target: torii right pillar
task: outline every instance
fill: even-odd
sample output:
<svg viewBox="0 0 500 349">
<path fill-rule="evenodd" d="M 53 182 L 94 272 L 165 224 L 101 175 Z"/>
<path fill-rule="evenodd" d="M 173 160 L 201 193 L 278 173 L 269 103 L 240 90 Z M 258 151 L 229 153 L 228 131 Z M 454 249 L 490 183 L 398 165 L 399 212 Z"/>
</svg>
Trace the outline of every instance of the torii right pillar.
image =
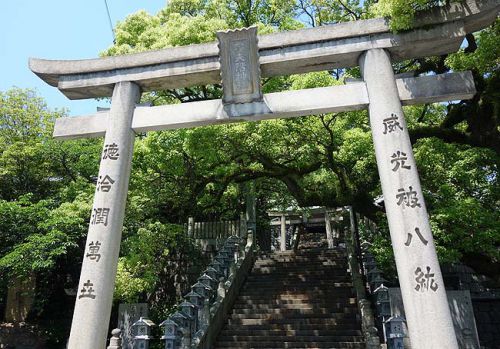
<svg viewBox="0 0 500 349">
<path fill-rule="evenodd" d="M 381 182 L 387 216 L 411 343 L 412 349 L 459 349 L 453 326 L 440 267 L 438 261 L 429 221 L 407 127 L 397 89 L 389 53 L 382 49 L 372 49 L 364 53 L 360 58 L 360 65 L 363 77 L 366 84 L 369 98 L 369 113 L 378 170 Z"/>
</svg>

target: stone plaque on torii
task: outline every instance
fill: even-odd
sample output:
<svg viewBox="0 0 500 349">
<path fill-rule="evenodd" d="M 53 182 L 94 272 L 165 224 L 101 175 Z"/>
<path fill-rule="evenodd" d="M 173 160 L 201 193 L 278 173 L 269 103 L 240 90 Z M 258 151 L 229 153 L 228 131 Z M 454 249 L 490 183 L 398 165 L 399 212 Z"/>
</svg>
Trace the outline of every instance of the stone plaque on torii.
<svg viewBox="0 0 500 349">
<path fill-rule="evenodd" d="M 378 168 L 412 346 L 416 349 L 443 348 L 458 348 L 447 303 L 445 290 L 403 111 L 402 105 L 436 102 L 471 98 L 476 93 L 471 73 L 466 72 L 411 78 L 399 78 L 394 75 L 391 62 L 420 57 L 439 55 L 457 51 L 466 34 L 482 29 L 494 21 L 500 9 L 500 0 L 469 0 L 416 15 L 414 30 L 394 35 L 385 19 L 372 19 L 266 35 L 257 37 L 255 28 L 218 33 L 219 43 L 200 44 L 115 57 L 75 61 L 30 60 L 30 69 L 50 85 L 55 86 L 70 99 L 80 99 L 112 96 L 110 111 L 87 116 L 61 118 L 55 121 L 54 138 L 104 137 L 104 143 L 69 342 L 68 349 L 101 349 L 105 346 L 118 259 L 135 133 L 157 130 L 174 129 L 243 121 L 251 121 L 366 109 L 369 113 Z M 259 78 L 359 66 L 364 80 L 346 85 L 262 94 Z M 141 91 L 178 88 L 196 85 L 220 83 L 222 78 L 224 95 L 223 99 L 153 107 L 136 107 Z"/>
</svg>

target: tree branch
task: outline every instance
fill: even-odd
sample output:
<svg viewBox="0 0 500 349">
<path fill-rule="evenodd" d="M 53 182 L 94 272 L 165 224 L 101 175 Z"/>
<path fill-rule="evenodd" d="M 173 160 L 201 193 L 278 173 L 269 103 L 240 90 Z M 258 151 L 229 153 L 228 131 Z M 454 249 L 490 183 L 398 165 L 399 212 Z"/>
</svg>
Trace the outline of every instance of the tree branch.
<svg viewBox="0 0 500 349">
<path fill-rule="evenodd" d="M 476 147 L 492 149 L 500 156 L 500 141 L 495 141 L 489 138 L 477 139 L 461 131 L 454 129 L 447 129 L 435 126 L 425 126 L 409 130 L 411 143 L 414 144 L 418 139 L 434 137 L 438 138 L 448 143 L 464 144 Z"/>
<path fill-rule="evenodd" d="M 338 0 L 340 4 L 344 9 L 345 10 L 352 16 L 353 20 L 359 20 L 360 18 L 360 16 L 352 10 L 345 4 L 341 1 L 343 0 Z"/>
</svg>

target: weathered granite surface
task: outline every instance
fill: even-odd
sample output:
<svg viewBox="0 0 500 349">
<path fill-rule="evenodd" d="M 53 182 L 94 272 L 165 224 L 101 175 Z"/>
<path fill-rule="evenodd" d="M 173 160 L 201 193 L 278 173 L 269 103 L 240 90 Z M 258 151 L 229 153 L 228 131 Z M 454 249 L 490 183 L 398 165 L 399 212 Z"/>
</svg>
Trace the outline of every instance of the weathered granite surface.
<svg viewBox="0 0 500 349">
<path fill-rule="evenodd" d="M 413 349 L 454 349 L 458 347 L 447 302 L 445 289 L 434 243 L 428 216 L 404 114 L 399 97 L 390 58 L 387 50 L 373 49 L 366 52 L 360 59 L 361 72 L 366 83 L 370 101 L 369 114 L 378 171 L 381 183 L 384 202 L 394 255 Z"/>
<path fill-rule="evenodd" d="M 107 129 L 96 188 L 79 283 L 68 346 L 69 349 L 105 349 L 113 297 L 125 208 L 135 135 L 131 128 L 133 112 L 140 95 L 138 87 L 134 84 L 129 82 L 123 82 L 116 85 L 111 105 L 110 116 L 107 121 Z"/>
<path fill-rule="evenodd" d="M 492 322 L 488 320 L 487 328 L 479 319 L 476 315 L 477 311 L 475 304 L 471 299 L 469 291 L 464 290 L 460 291 L 454 290 L 447 290 L 448 305 L 451 311 L 454 329 L 460 349 L 478 349 L 484 347 L 485 345 L 481 336 L 481 329 L 488 330 Z M 405 312 L 401 296 L 401 290 L 398 288 L 389 288 L 389 292 L 392 315 L 399 315 L 405 317 Z M 410 346 L 410 342 L 406 340 L 405 348 Z M 488 318 L 483 316 L 482 321 Z M 489 309 L 485 310 L 485 312 L 489 312 Z M 500 300 L 499 307 L 498 311 L 500 311 Z M 491 348 L 487 346 L 485 347 L 489 349 Z M 497 323 L 497 331 L 498 329 L 498 322 Z M 491 349 L 496 347 L 492 346 Z"/>
<path fill-rule="evenodd" d="M 346 67 L 357 66 L 359 55 L 368 49 L 381 48 L 389 50 L 393 61 L 443 54 L 456 51 L 467 33 L 479 30 L 495 20 L 500 8 L 499 0 L 468 0 L 463 3 L 453 3 L 442 8 L 418 15 L 415 24 L 416 29 L 405 33 L 393 34 L 386 20 L 381 18 L 342 23 L 333 25 L 259 36 L 258 41 L 262 77 L 300 73 Z M 143 91 L 149 90 L 175 88 L 197 85 L 220 83 L 219 51 L 216 43 L 208 43 L 128 55 L 86 60 L 47 60 L 31 58 L 29 63 L 31 70 L 52 86 L 57 86 L 69 99 L 78 99 L 111 96 L 114 84 L 120 81 L 132 81 L 138 84 Z"/>
<path fill-rule="evenodd" d="M 369 100 L 364 82 L 357 82 L 344 85 L 265 94 L 262 102 L 224 105 L 222 100 L 214 100 L 149 107 L 139 107 L 135 109 L 132 128 L 136 133 L 158 130 L 184 128 L 241 121 L 254 121 L 278 118 L 286 118 L 323 113 L 358 110 L 367 108 Z M 476 92 L 471 72 L 462 72 L 432 76 L 396 79 L 399 97 L 403 105 L 410 105 L 448 100 L 470 99 Z M 54 137 L 62 139 L 86 137 L 98 137 L 104 135 L 109 112 L 103 111 L 95 114 L 86 116 L 57 118 L 54 130 Z M 175 118 L 165 117 L 174 114 Z"/>
</svg>

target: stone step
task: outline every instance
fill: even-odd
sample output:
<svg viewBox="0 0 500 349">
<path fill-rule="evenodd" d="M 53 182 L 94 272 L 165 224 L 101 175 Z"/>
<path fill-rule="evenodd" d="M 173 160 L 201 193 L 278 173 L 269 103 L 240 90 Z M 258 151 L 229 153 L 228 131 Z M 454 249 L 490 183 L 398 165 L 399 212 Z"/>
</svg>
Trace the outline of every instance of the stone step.
<svg viewBox="0 0 500 349">
<path fill-rule="evenodd" d="M 214 348 L 267 348 L 364 348 L 359 311 L 347 263 L 345 250 L 336 249 L 332 250 L 316 248 L 296 252 L 290 251 L 262 255 L 256 262 L 235 302 L 224 327 L 218 337 Z"/>
<path fill-rule="evenodd" d="M 234 329 L 226 328 L 221 332 L 221 336 L 259 336 L 263 337 L 268 336 L 362 336 L 362 331 L 359 329 L 345 329 L 333 327 L 328 329 L 310 329 L 306 330 L 302 329 L 272 329 L 274 330 L 264 329 L 258 330 L 252 329 L 248 329 L 242 326 Z"/>
<path fill-rule="evenodd" d="M 351 279 L 344 276 L 332 276 L 331 278 L 317 279 L 308 279 L 306 278 L 303 280 L 295 278 L 290 280 L 286 279 L 287 278 L 276 277 L 273 282 L 272 278 L 265 279 L 253 278 L 249 280 L 243 285 L 250 285 L 255 287 L 260 284 L 263 286 L 267 285 L 272 286 L 277 289 L 282 285 L 287 284 L 281 288 L 288 289 L 292 286 L 296 286 L 300 288 L 304 288 L 305 286 L 309 285 L 312 290 L 313 286 L 317 290 L 321 289 L 325 291 L 333 287 L 328 284 L 341 283 L 345 283 L 345 286 L 338 285 L 337 289 L 338 288 L 342 290 L 352 287 Z"/>
<path fill-rule="evenodd" d="M 270 294 L 245 294 L 241 292 L 237 300 L 245 302 L 250 301 L 259 302 L 268 301 L 272 302 L 277 301 L 301 301 L 308 302 L 312 299 L 325 299 L 322 294 L 311 292 L 313 293 L 309 293 L 285 292 Z M 338 301 L 344 301 L 351 303 L 357 301 L 353 294 L 346 294 L 341 295 L 337 294 L 333 297 L 330 296 L 331 299 Z M 333 293 L 328 293 L 329 296 Z"/>
<path fill-rule="evenodd" d="M 327 285 L 317 286 L 297 285 L 295 286 L 279 287 L 266 289 L 262 288 L 260 289 L 244 287 L 240 294 L 244 296 L 255 296 L 260 299 L 262 296 L 283 295 L 300 295 L 312 297 L 347 297 L 354 296 L 354 291 L 351 287 L 337 288 Z"/>
<path fill-rule="evenodd" d="M 312 269 L 299 268 L 277 267 L 260 267 L 251 271 L 250 275 L 263 275 L 268 276 L 277 274 L 278 275 L 282 274 L 291 276 L 298 275 L 322 276 L 339 275 L 348 275 L 349 273 L 345 267 L 345 269 L 339 268 L 324 267 L 326 270 L 317 270 L 323 268 L 322 266 L 318 266 Z"/>
<path fill-rule="evenodd" d="M 273 282 L 270 280 L 248 280 L 248 284 L 245 284 L 245 289 L 249 289 L 254 288 L 258 289 L 262 287 L 268 289 L 280 289 L 287 290 L 293 288 L 302 287 L 306 288 L 327 286 L 328 287 L 352 287 L 352 282 L 348 281 L 344 280 L 341 281 L 333 279 L 325 279 L 319 280 L 315 279 L 309 280 L 286 279 L 282 280 L 277 279 Z"/>
<path fill-rule="evenodd" d="M 357 307 L 344 307 L 340 308 L 336 309 L 328 308 L 315 308 L 289 309 L 273 308 L 267 309 L 233 309 L 232 315 L 247 315 L 251 317 L 263 315 L 264 316 L 273 316 L 278 315 L 289 316 L 294 315 L 298 316 L 303 315 L 329 315 L 339 313 L 345 314 L 349 313 L 353 313 L 357 314 L 358 312 Z"/>
<path fill-rule="evenodd" d="M 332 273 L 348 273 L 348 266 L 326 265 L 318 264 L 306 267 L 287 264 L 266 264 L 264 265 L 259 265 L 255 266 L 251 273 L 282 273 L 289 273 L 306 274 L 310 273 L 312 275 L 317 274 L 321 274 L 328 275 Z"/>
<path fill-rule="evenodd" d="M 260 260 L 269 259 L 277 259 L 281 258 L 285 259 L 302 258 L 324 258 L 339 259 L 346 258 L 347 254 L 345 251 L 326 251 L 322 252 L 308 251 L 299 252 L 288 251 L 284 252 L 277 252 L 258 255 L 257 259 L 262 259 Z"/>
<path fill-rule="evenodd" d="M 291 267 L 300 268 L 302 263 L 302 268 L 308 268 L 308 265 L 304 265 L 304 263 L 308 263 L 314 266 L 322 266 L 332 268 L 342 268 L 347 266 L 347 260 L 334 260 L 326 258 L 324 259 L 318 259 L 306 258 L 308 259 L 292 260 L 273 260 L 269 259 L 263 260 L 258 260 L 254 262 L 257 268 L 268 266 L 272 267 L 273 266 Z"/>
<path fill-rule="evenodd" d="M 326 257 L 324 258 L 286 258 L 264 259 L 260 259 L 255 261 L 255 265 L 258 267 L 268 265 L 279 265 L 300 266 L 301 263 L 309 263 L 312 265 L 337 266 L 342 267 L 347 265 L 347 260 L 341 259 L 333 259 Z"/>
<path fill-rule="evenodd" d="M 257 277 L 266 278 L 276 277 L 283 278 L 306 277 L 326 278 L 333 277 L 347 277 L 349 274 L 347 270 L 335 269 L 328 269 L 320 272 L 314 271 L 304 270 L 304 268 L 298 269 L 275 268 L 271 267 L 263 267 L 253 270 L 249 275 L 249 277 Z"/>
<path fill-rule="evenodd" d="M 311 248 L 309 249 L 299 249 L 296 251 L 291 250 L 283 251 L 276 251 L 269 253 L 262 253 L 261 256 L 286 255 L 323 255 L 328 254 L 328 255 L 332 254 L 345 255 L 345 249 L 336 248 L 336 249 L 315 248 Z"/>
<path fill-rule="evenodd" d="M 236 343 L 232 341 L 218 341 L 215 346 L 217 348 L 231 348 L 235 349 L 260 348 L 272 349 L 293 348 L 309 348 L 313 349 L 328 348 L 332 349 L 332 345 L 330 343 L 320 342 L 310 342 L 280 341 L 254 342 L 240 342 Z M 355 342 L 336 342 L 334 348 L 359 349 L 364 348 L 365 344 L 361 341 Z"/>
<path fill-rule="evenodd" d="M 309 270 L 318 270 L 319 267 L 323 268 L 326 270 L 334 270 L 336 269 L 341 270 L 345 270 L 348 268 L 348 264 L 343 262 L 341 263 L 336 263 L 329 261 L 319 262 L 321 261 L 309 261 L 287 262 L 265 261 L 260 262 L 258 260 L 254 265 L 254 270 L 258 270 L 260 268 L 272 268 L 293 269 L 306 271 Z"/>
<path fill-rule="evenodd" d="M 264 252 L 259 255 L 260 258 L 270 258 L 278 256 L 286 257 L 305 256 L 346 256 L 346 250 L 342 249 L 337 250 L 329 249 L 324 249 L 320 248 L 318 249 L 306 249 L 294 251 L 293 250 L 281 251 L 268 252 Z"/>
<path fill-rule="evenodd" d="M 303 300 L 297 301 L 281 301 L 277 300 L 273 302 L 268 300 L 251 301 L 238 301 L 234 303 L 233 308 L 236 309 L 292 309 L 305 309 L 322 307 L 331 308 L 336 308 L 349 306 L 356 307 L 357 305 L 355 301 L 351 302 L 340 302 L 333 300 L 325 300 L 321 299 L 313 302 L 304 302 Z"/>
<path fill-rule="evenodd" d="M 283 251 L 267 252 L 259 254 L 258 258 L 265 259 L 280 257 L 288 258 L 301 257 L 319 257 L 326 256 L 334 258 L 337 257 L 344 257 L 347 255 L 345 250 L 332 250 L 320 249 L 314 250 L 305 250 L 291 251 L 293 250 Z"/>
<path fill-rule="evenodd" d="M 237 318 L 229 318 L 227 321 L 227 325 L 232 326 L 267 326 L 270 328 L 274 325 L 283 328 L 288 326 L 294 328 L 302 328 L 305 326 L 311 326 L 315 328 L 327 328 L 330 326 L 336 326 L 340 325 L 345 326 L 357 324 L 356 317 L 342 314 L 344 316 L 337 316 L 326 318 L 307 318 L 309 319 L 301 318 L 295 319 L 291 318 L 279 319 L 259 319 Z"/>
<path fill-rule="evenodd" d="M 338 260 L 342 260 L 347 259 L 347 253 L 336 253 L 332 252 L 330 253 L 275 253 L 264 255 L 257 256 L 256 260 L 277 260 L 284 259 L 282 260 L 305 259 L 309 259 L 314 260 L 312 259 L 331 260 L 333 261 Z"/>
<path fill-rule="evenodd" d="M 252 284 L 258 283 L 279 285 L 281 283 L 296 283 L 300 284 L 309 283 L 309 284 L 317 282 L 320 283 L 328 282 L 339 283 L 347 283 L 351 284 L 351 279 L 345 275 L 331 275 L 330 277 L 308 276 L 296 276 L 288 278 L 278 275 L 276 275 L 273 279 L 272 275 L 268 276 L 252 275 L 247 278 L 247 283 Z"/>
<path fill-rule="evenodd" d="M 359 342 L 361 338 L 358 336 L 309 336 L 296 335 L 292 338 L 289 336 L 271 335 L 273 336 L 259 336 L 257 335 L 253 336 L 231 335 L 222 334 L 219 338 L 220 342 L 225 342 L 234 341 L 239 343 L 242 342 L 262 342 L 277 341 L 312 342 L 328 342 L 332 343 L 341 342 Z"/>
<path fill-rule="evenodd" d="M 285 273 L 296 274 L 325 275 L 329 275 L 333 273 L 341 273 L 348 274 L 348 266 L 338 265 L 329 265 L 317 264 L 305 267 L 305 266 L 286 264 L 264 264 L 262 265 L 255 265 L 251 273 Z"/>
<path fill-rule="evenodd" d="M 286 320 L 284 323 L 288 323 L 286 321 L 301 320 L 305 323 L 309 320 L 318 321 L 333 319 L 347 319 L 356 320 L 358 316 L 358 312 L 356 308 L 354 311 L 338 312 L 332 312 L 322 313 L 299 311 L 283 311 L 279 313 L 260 313 L 238 314 L 233 313 L 229 315 L 231 320 L 254 319 L 258 319 L 270 321 L 279 320 Z"/>
<path fill-rule="evenodd" d="M 296 331 L 300 331 L 308 333 L 314 333 L 317 331 L 327 332 L 331 331 L 348 332 L 360 332 L 360 324 L 352 323 L 346 323 L 340 320 L 338 321 L 331 321 L 330 323 L 318 324 L 297 324 L 293 323 L 287 324 L 272 324 L 242 325 L 229 324 L 225 326 L 224 331 L 239 331 L 253 333 L 257 333 L 261 331 L 291 332 Z"/>
<path fill-rule="evenodd" d="M 296 293 L 294 294 L 280 294 L 270 298 L 255 298 L 248 296 L 240 295 L 236 300 L 234 304 L 248 305 L 257 304 L 263 304 L 283 306 L 294 304 L 351 304 L 356 305 L 357 301 L 356 297 L 352 296 L 336 297 L 328 297 L 324 298 L 320 297 L 311 298 L 311 297 L 305 294 Z"/>
</svg>

